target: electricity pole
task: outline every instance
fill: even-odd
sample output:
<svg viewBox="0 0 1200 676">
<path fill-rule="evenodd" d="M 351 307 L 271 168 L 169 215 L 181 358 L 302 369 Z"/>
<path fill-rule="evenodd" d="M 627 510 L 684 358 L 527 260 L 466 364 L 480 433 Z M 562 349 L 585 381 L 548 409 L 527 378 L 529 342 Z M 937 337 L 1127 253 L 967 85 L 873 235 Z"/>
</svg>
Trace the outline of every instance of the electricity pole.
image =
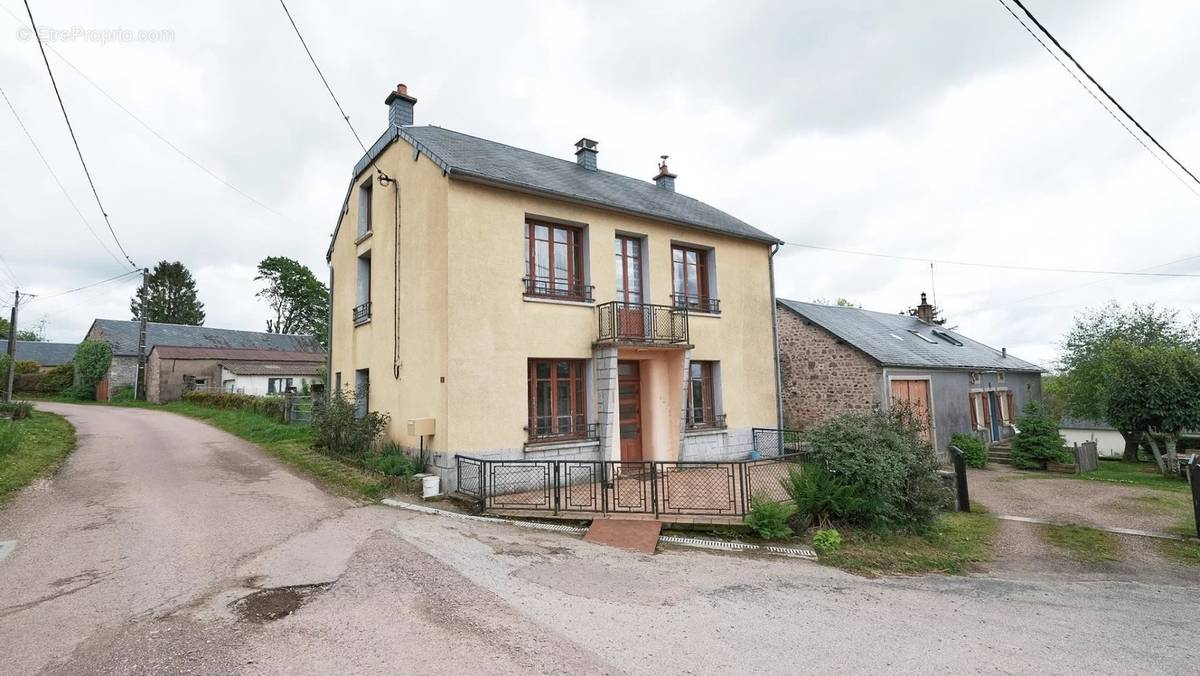
<svg viewBox="0 0 1200 676">
<path fill-rule="evenodd" d="M 148 268 L 142 268 L 142 284 L 139 291 L 140 303 L 139 350 L 139 356 L 135 384 L 135 399 L 144 401 L 146 397 L 146 385 L 145 381 L 146 371 L 147 320 L 146 295 Z"/>
<path fill-rule="evenodd" d="M 10 327 L 7 342 L 8 368 L 6 376 L 6 387 L 4 393 L 4 402 L 11 402 L 12 396 L 16 358 L 15 354 L 18 316 L 18 308 L 21 296 L 19 290 L 14 290 L 14 298 L 10 316 Z"/>
</svg>

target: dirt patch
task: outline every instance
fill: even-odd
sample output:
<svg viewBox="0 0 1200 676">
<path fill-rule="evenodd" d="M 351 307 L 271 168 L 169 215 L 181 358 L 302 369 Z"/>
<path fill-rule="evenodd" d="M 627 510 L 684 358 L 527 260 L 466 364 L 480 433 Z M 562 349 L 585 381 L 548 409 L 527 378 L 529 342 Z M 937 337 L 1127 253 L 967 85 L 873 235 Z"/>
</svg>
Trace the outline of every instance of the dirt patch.
<svg viewBox="0 0 1200 676">
<path fill-rule="evenodd" d="M 236 600 L 229 605 L 241 620 L 258 623 L 274 621 L 290 615 L 296 611 L 314 595 L 327 590 L 333 583 L 323 583 L 321 584 L 299 585 L 263 589 Z"/>
</svg>

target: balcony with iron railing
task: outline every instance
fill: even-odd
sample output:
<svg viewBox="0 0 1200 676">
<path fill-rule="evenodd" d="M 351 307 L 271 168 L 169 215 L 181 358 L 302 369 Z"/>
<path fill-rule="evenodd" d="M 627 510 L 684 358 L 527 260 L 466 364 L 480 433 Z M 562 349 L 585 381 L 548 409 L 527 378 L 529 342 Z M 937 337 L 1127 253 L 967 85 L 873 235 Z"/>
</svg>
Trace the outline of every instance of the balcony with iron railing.
<svg viewBox="0 0 1200 676">
<path fill-rule="evenodd" d="M 368 301 L 353 308 L 353 322 L 355 326 L 364 324 L 370 321 L 371 317 L 371 302 Z"/>
<path fill-rule="evenodd" d="M 676 294 L 671 295 L 673 306 L 677 308 L 684 308 L 690 311 L 695 312 L 709 314 L 720 314 L 720 304 L 718 299 L 705 296 L 690 294 Z"/>
<path fill-rule="evenodd" d="M 527 428 L 528 434 L 528 440 L 530 444 L 593 440 L 599 439 L 598 424 L 588 422 L 585 414 L 568 414 L 553 416 L 536 416 L 531 419 Z"/>
<path fill-rule="evenodd" d="M 690 408 L 685 411 L 685 426 L 687 431 L 722 430 L 726 429 L 726 414 L 716 412 L 715 408 L 711 407 L 698 408 Z"/>
<path fill-rule="evenodd" d="M 597 305 L 598 331 L 597 344 L 656 345 L 686 345 L 689 340 L 688 309 L 670 306 L 614 301 Z"/>
<path fill-rule="evenodd" d="M 584 284 L 581 280 L 568 280 L 560 278 L 536 277 L 525 277 L 522 281 L 524 285 L 524 296 L 528 298 L 538 298 L 577 302 L 593 302 L 593 286 Z"/>
</svg>

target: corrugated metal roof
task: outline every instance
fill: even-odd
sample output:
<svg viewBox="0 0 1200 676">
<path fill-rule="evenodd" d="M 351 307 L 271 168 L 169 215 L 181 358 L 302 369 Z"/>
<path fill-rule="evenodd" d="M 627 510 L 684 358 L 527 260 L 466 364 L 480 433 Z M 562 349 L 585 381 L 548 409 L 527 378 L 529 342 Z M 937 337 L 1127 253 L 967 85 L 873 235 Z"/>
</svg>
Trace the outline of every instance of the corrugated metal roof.
<svg viewBox="0 0 1200 676">
<path fill-rule="evenodd" d="M 43 366 L 57 366 L 72 361 L 78 345 L 73 343 L 59 343 L 16 340 L 15 354 L 18 361 L 25 360 L 34 361 Z M 7 339 L 0 339 L 0 354 L 7 354 L 8 344 Z"/>
<path fill-rule="evenodd" d="M 191 347 L 230 348 L 295 352 L 325 352 L 316 337 L 248 331 L 149 322 L 147 326 L 147 351 L 157 345 Z M 91 327 L 112 345 L 114 355 L 130 356 L 138 353 L 139 321 L 96 319 Z"/>
<path fill-rule="evenodd" d="M 729 235 L 771 243 L 783 243 L 779 239 L 703 202 L 679 193 L 657 187 L 654 183 L 602 170 L 594 171 L 579 166 L 576 162 L 542 154 L 439 127 L 427 126 L 392 127 L 375 143 L 355 166 L 353 175 L 357 178 L 396 138 L 401 138 L 432 160 L 449 176 L 484 181 L 514 188 L 651 217 Z"/>
<path fill-rule="evenodd" d="M 248 362 L 230 361 L 220 363 L 221 367 L 237 375 L 267 375 L 283 377 L 292 376 L 309 376 L 318 374 L 322 364 L 317 362 Z"/>
<path fill-rule="evenodd" d="M 862 351 L 883 365 L 925 368 L 950 368 L 1042 372 L 1043 368 L 1010 355 L 1001 356 L 1001 351 L 939 326 L 931 326 L 909 315 L 883 313 L 853 308 L 807 303 L 780 298 L 780 305 L 800 315 L 828 331 L 846 343 Z M 935 335 L 934 330 L 947 334 L 963 345 L 956 345 L 942 337 Z"/>
</svg>

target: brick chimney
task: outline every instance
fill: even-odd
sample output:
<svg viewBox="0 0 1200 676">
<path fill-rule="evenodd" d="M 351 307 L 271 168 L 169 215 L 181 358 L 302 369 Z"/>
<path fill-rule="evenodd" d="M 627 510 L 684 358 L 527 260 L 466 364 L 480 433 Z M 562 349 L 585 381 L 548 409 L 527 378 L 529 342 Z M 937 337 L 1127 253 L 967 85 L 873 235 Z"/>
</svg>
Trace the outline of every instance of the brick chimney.
<svg viewBox="0 0 1200 676">
<path fill-rule="evenodd" d="M 920 296 L 920 301 L 921 301 L 916 310 L 916 315 L 919 320 L 927 324 L 932 324 L 934 317 L 934 307 L 927 302 L 927 295 L 923 291 Z"/>
<path fill-rule="evenodd" d="M 417 99 L 408 95 L 406 84 L 398 84 L 395 90 L 389 94 L 385 100 L 385 104 L 389 106 L 388 120 L 390 126 L 410 126 L 414 124 L 414 109 Z"/>
<path fill-rule="evenodd" d="M 576 144 L 576 155 L 578 165 L 592 171 L 598 171 L 597 160 L 597 142 L 586 137 L 580 139 Z"/>
<path fill-rule="evenodd" d="M 658 175 L 653 179 L 658 188 L 673 192 L 675 191 L 675 181 L 676 175 L 670 172 L 667 166 L 668 155 L 662 155 Z"/>
</svg>

